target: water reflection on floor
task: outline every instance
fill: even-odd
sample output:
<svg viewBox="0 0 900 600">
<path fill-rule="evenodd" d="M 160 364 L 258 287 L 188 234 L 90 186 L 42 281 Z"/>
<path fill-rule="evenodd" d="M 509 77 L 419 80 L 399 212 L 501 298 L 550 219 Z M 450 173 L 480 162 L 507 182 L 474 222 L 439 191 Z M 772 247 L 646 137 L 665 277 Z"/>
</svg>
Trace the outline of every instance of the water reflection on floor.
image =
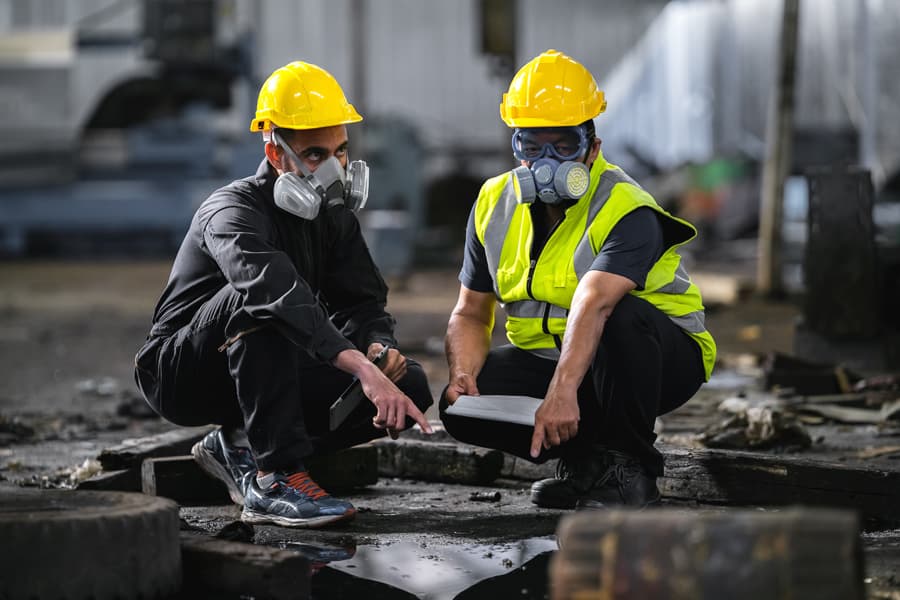
<svg viewBox="0 0 900 600">
<path fill-rule="evenodd" d="M 527 539 L 512 543 L 436 546 L 406 541 L 377 545 L 318 545 L 288 543 L 283 547 L 302 553 L 312 561 L 316 572 L 312 579 L 312 599 L 350 598 L 381 599 L 474 600 L 480 598 L 507 598 L 540 599 L 547 597 L 547 569 L 552 552 L 557 549 L 555 537 Z"/>
</svg>

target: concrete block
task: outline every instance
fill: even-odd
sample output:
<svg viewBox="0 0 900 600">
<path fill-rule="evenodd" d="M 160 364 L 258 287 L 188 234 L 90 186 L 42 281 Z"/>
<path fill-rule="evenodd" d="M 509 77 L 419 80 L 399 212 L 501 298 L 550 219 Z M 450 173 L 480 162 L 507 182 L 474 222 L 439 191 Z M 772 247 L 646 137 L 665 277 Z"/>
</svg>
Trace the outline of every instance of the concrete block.
<svg viewBox="0 0 900 600">
<path fill-rule="evenodd" d="M 138 468 L 142 461 L 147 458 L 184 455 L 190 453 L 191 447 L 214 427 L 211 426 L 188 428 L 179 428 L 162 434 L 141 438 L 125 440 L 119 445 L 103 450 L 98 458 L 104 470 L 116 470 L 134 468 Z"/>
<path fill-rule="evenodd" d="M 488 484 L 500 476 L 503 465 L 503 452 L 461 444 L 395 440 L 385 440 L 374 443 L 378 450 L 378 461 L 379 475 L 424 480 L 479 485 Z"/>
<path fill-rule="evenodd" d="M 531 481 L 554 477 L 556 472 L 557 461 L 553 459 L 542 464 L 536 464 L 519 457 L 511 455 L 505 455 L 502 473 L 502 477 L 512 479 Z"/>
<path fill-rule="evenodd" d="M 378 480 L 378 451 L 373 445 L 365 444 L 338 451 L 334 454 L 311 457 L 306 460 L 306 465 L 312 478 L 327 491 L 351 489 L 375 484 Z"/>
<path fill-rule="evenodd" d="M 270 599 L 310 597 L 312 569 L 309 560 L 298 553 L 269 547 L 212 538 L 201 534 L 182 532 L 181 539 L 183 582 L 182 592 L 186 597 L 209 598 L 216 597 Z"/>
<path fill-rule="evenodd" d="M 191 455 L 173 457 L 149 458 L 143 461 L 141 472 L 141 491 L 147 495 L 168 497 L 183 506 L 198 505 L 204 506 L 230 504 L 231 501 L 224 483 L 210 476 L 201 469 Z"/>
</svg>

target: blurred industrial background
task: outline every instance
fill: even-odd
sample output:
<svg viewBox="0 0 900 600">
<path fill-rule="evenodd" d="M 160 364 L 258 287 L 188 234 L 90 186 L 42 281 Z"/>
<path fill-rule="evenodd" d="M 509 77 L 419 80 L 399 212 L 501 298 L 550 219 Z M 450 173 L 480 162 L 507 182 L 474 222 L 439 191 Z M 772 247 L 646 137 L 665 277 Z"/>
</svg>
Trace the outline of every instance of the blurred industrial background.
<svg viewBox="0 0 900 600">
<path fill-rule="evenodd" d="M 706 304 L 706 322 L 720 349 L 715 374 L 690 403 L 656 421 L 669 464 L 663 487 L 667 505 L 728 511 L 737 506 L 821 505 L 848 508 L 865 517 L 866 600 L 900 599 L 900 462 L 900 97 L 900 0 L 0 0 L 0 486 L 145 490 L 140 460 L 126 468 L 102 465 L 102 454 L 139 438 L 169 459 L 181 452 L 156 444 L 175 428 L 152 413 L 133 384 L 133 356 L 143 341 L 173 258 L 196 208 L 215 188 L 253 173 L 264 154 L 260 135 L 248 132 L 259 87 L 271 71 L 293 60 L 312 61 L 331 72 L 366 120 L 349 127 L 351 158 L 367 160 L 372 172 L 369 204 L 359 214 L 367 242 L 392 289 L 388 301 L 403 352 L 424 364 L 435 398 L 448 380 L 442 340 L 456 298 L 466 218 L 483 180 L 515 166 L 498 105 L 518 67 L 551 47 L 585 64 L 607 95 L 608 109 L 594 121 L 607 159 L 625 169 L 666 208 L 698 225 L 699 237 L 680 250 Z M 537 539 L 543 552 L 560 516 L 529 505 L 525 492 L 536 472 L 501 458 L 504 482 L 485 496 L 483 479 L 433 482 L 437 466 L 472 452 L 409 437 L 399 441 L 424 444 L 403 469 L 377 458 L 380 482 L 359 496 L 367 506 L 354 527 L 314 539 L 332 548 L 358 542 L 368 578 L 379 571 L 369 552 L 387 555 L 389 583 L 431 598 L 544 597 L 546 563 L 532 597 L 514 580 L 506 592 L 449 595 L 515 564 L 495 543 Z M 236 517 L 232 508 L 200 506 L 181 511 L 182 525 L 223 532 Z M 790 597 L 848 597 L 826 583 L 844 567 L 809 560 L 826 594 Z M 296 542 L 278 528 L 260 528 L 254 543 L 293 549 Z M 723 558 L 721 582 L 751 570 Z M 643 537 L 662 549 L 656 524 Z M 372 587 L 346 597 L 372 596 Z"/>
<path fill-rule="evenodd" d="M 594 73 L 608 97 L 609 109 L 595 121 L 608 159 L 626 169 L 669 208 L 694 220 L 703 229 L 699 247 L 755 235 L 759 216 L 762 165 L 766 156 L 766 128 L 776 80 L 782 2 L 778 0 L 569 0 L 558 4 L 533 0 L 469 0 L 454 2 L 410 0 L 78 0 L 0 0 L 0 251 L 4 256 L 163 255 L 172 254 L 197 204 L 216 186 L 252 172 L 261 156 L 261 141 L 247 130 L 260 83 L 275 68 L 296 58 L 319 64 L 333 72 L 367 121 L 351 129 L 352 152 L 373 167 L 370 209 L 360 215 L 377 259 L 388 274 L 404 274 L 417 263 L 456 262 L 465 218 L 482 179 L 512 166 L 507 130 L 498 117 L 498 102 L 516 68 L 546 48 L 559 48 L 582 62 Z M 860 165 L 870 172 L 875 188 L 874 216 L 882 246 L 898 245 L 900 180 L 900 60 L 900 6 L 889 0 L 802 0 L 797 40 L 792 159 L 784 194 L 785 278 L 798 287 L 808 192 L 803 173 L 816 165 Z"/>
</svg>

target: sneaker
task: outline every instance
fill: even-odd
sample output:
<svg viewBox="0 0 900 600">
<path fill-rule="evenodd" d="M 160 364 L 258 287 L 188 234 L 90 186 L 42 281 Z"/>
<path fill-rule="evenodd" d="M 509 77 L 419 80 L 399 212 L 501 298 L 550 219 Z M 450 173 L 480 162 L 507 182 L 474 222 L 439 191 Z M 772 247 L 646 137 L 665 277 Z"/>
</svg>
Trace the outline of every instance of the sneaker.
<svg viewBox="0 0 900 600">
<path fill-rule="evenodd" d="M 629 507 L 642 509 L 660 503 L 661 495 L 656 484 L 656 478 L 649 476 L 638 460 L 626 454 L 615 451 L 608 451 L 610 463 L 601 479 L 577 503 L 576 509 L 600 509 L 614 507 Z"/>
<path fill-rule="evenodd" d="M 605 448 L 596 445 L 591 451 L 582 456 L 562 458 L 557 462 L 556 477 L 536 481 L 531 488 L 531 502 L 541 507 L 569 509 L 575 508 L 578 500 L 584 496 L 604 474 L 608 466 Z"/>
<path fill-rule="evenodd" d="M 195 460 L 205 472 L 225 483 L 232 501 L 239 505 L 243 505 L 246 492 L 250 482 L 257 475 L 257 465 L 249 448 L 242 447 L 229 444 L 220 428 L 212 431 L 193 446 L 192 453 Z"/>
<path fill-rule="evenodd" d="M 313 528 L 325 526 L 339 521 L 352 519 L 356 513 L 356 509 L 351 503 L 333 498 L 323 490 L 304 471 L 291 474 L 275 472 L 273 484 L 262 490 L 255 477 L 252 479 L 245 498 L 241 520 L 250 523 L 271 523 L 284 526 Z"/>
</svg>

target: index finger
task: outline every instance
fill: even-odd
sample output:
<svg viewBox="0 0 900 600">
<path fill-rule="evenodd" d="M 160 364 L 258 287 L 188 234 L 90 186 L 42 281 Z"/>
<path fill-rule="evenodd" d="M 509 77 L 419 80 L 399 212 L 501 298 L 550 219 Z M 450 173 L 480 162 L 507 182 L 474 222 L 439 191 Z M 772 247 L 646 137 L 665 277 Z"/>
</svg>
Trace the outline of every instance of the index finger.
<svg viewBox="0 0 900 600">
<path fill-rule="evenodd" d="M 530 453 L 532 458 L 537 458 L 539 455 L 544 442 L 544 428 L 541 426 L 536 426 L 532 437 Z"/>
<path fill-rule="evenodd" d="M 433 430 L 422 412 L 410 401 L 412 405 L 407 413 L 407 416 L 411 417 L 420 427 L 425 433 L 432 434 Z"/>
</svg>

